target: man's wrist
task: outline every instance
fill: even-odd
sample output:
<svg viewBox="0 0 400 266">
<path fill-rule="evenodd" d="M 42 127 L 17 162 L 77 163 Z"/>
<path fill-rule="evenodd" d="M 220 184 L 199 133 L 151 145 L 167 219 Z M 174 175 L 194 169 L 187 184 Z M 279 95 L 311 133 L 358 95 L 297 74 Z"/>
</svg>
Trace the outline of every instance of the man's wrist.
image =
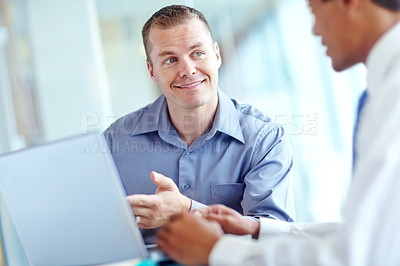
<svg viewBox="0 0 400 266">
<path fill-rule="evenodd" d="M 252 237 L 254 239 L 258 239 L 260 228 L 260 217 L 258 216 L 245 216 L 243 217 L 247 219 L 246 225 L 247 223 L 247 228 L 249 229 L 249 233 Z"/>
<path fill-rule="evenodd" d="M 188 208 L 186 208 L 186 211 L 189 212 L 191 211 L 192 205 L 192 200 L 190 198 L 186 198 L 189 200 Z"/>
<path fill-rule="evenodd" d="M 252 234 L 251 234 L 253 239 L 258 239 L 259 235 L 260 227 L 260 221 L 258 220 L 252 220 Z"/>
<path fill-rule="evenodd" d="M 183 196 L 182 207 L 182 212 L 190 212 L 191 210 L 192 204 L 192 200 L 189 198 L 183 195 L 181 196 Z"/>
</svg>

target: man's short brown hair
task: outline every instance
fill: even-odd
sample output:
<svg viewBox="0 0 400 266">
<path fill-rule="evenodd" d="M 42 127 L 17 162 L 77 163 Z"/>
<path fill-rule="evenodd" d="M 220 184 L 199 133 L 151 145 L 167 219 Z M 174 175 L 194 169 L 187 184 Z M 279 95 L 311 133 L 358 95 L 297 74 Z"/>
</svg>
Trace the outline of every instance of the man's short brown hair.
<svg viewBox="0 0 400 266">
<path fill-rule="evenodd" d="M 168 29 L 178 25 L 180 25 L 192 19 L 198 19 L 203 22 L 204 25 L 209 32 L 212 38 L 212 34 L 208 23 L 203 14 L 197 10 L 193 8 L 182 5 L 171 5 L 165 7 L 154 13 L 144 25 L 142 30 L 142 34 L 143 42 L 147 58 L 147 59 L 151 65 L 150 53 L 151 51 L 151 44 L 149 40 L 149 33 L 151 28 L 155 27 L 161 29 Z"/>
</svg>

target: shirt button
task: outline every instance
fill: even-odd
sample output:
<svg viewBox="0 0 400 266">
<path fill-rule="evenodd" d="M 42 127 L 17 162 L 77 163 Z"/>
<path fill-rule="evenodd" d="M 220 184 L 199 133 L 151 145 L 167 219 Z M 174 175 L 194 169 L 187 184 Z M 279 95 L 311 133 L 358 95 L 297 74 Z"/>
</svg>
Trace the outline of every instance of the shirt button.
<svg viewBox="0 0 400 266">
<path fill-rule="evenodd" d="M 187 152 L 186 155 L 189 155 L 190 153 L 191 152 Z"/>
<path fill-rule="evenodd" d="M 184 190 L 188 190 L 190 187 L 191 186 L 187 184 L 185 185 L 184 186 Z"/>
</svg>

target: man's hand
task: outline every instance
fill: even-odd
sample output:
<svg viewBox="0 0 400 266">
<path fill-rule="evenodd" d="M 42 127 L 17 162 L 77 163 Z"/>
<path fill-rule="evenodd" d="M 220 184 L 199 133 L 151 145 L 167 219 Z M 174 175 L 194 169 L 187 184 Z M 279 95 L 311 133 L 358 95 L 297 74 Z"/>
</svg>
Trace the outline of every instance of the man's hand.
<svg viewBox="0 0 400 266">
<path fill-rule="evenodd" d="M 139 224 L 138 222 L 139 227 L 147 229 L 160 227 L 167 223 L 172 215 L 189 211 L 191 206 L 191 200 L 180 193 L 178 188 L 172 179 L 171 179 L 153 171 L 151 175 L 152 180 L 158 187 L 154 195 L 140 195 L 140 194 L 128 196 L 127 198 L 136 217 L 140 217 Z"/>
<path fill-rule="evenodd" d="M 173 259 L 183 264 L 208 264 L 208 257 L 214 245 L 223 234 L 222 230 L 218 223 L 213 221 L 208 221 L 200 216 L 189 213 L 183 213 L 172 217 L 170 223 L 162 228 L 157 234 L 158 238 L 157 244 L 161 249 Z"/>
<path fill-rule="evenodd" d="M 197 209 L 194 213 L 201 216 L 206 219 L 211 221 L 215 221 L 220 224 L 225 233 L 239 235 L 246 235 L 250 234 L 254 239 L 258 238 L 260 224 L 258 220 L 254 220 L 250 218 L 246 218 L 239 213 L 234 210 L 223 205 L 211 205 L 206 208 Z"/>
</svg>

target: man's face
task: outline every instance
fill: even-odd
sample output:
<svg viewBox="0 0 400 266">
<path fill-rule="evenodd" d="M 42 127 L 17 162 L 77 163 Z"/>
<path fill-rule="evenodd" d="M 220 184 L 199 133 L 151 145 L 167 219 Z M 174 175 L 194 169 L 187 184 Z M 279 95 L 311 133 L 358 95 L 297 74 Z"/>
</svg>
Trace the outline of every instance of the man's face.
<svg viewBox="0 0 400 266">
<path fill-rule="evenodd" d="M 337 71 L 343 70 L 361 61 L 362 61 L 363 51 L 360 45 L 360 41 L 355 24 L 353 20 L 355 19 L 354 12 L 346 3 L 344 0 L 330 0 L 326 1 L 320 0 L 308 0 L 312 12 L 315 18 L 313 32 L 316 36 L 321 36 L 322 42 L 327 48 L 327 54 L 332 60 L 332 66 Z"/>
<path fill-rule="evenodd" d="M 206 109 L 216 107 L 217 101 L 218 70 L 221 64 L 221 60 L 217 44 L 213 42 L 210 34 L 202 22 L 197 19 L 192 19 L 183 24 L 167 29 L 151 28 L 149 35 L 149 39 L 152 48 L 150 54 L 151 64 L 147 62 L 148 69 L 152 79 L 158 84 L 168 103 L 169 108 L 174 108 L 175 110 L 192 109 L 204 107 Z"/>
</svg>

